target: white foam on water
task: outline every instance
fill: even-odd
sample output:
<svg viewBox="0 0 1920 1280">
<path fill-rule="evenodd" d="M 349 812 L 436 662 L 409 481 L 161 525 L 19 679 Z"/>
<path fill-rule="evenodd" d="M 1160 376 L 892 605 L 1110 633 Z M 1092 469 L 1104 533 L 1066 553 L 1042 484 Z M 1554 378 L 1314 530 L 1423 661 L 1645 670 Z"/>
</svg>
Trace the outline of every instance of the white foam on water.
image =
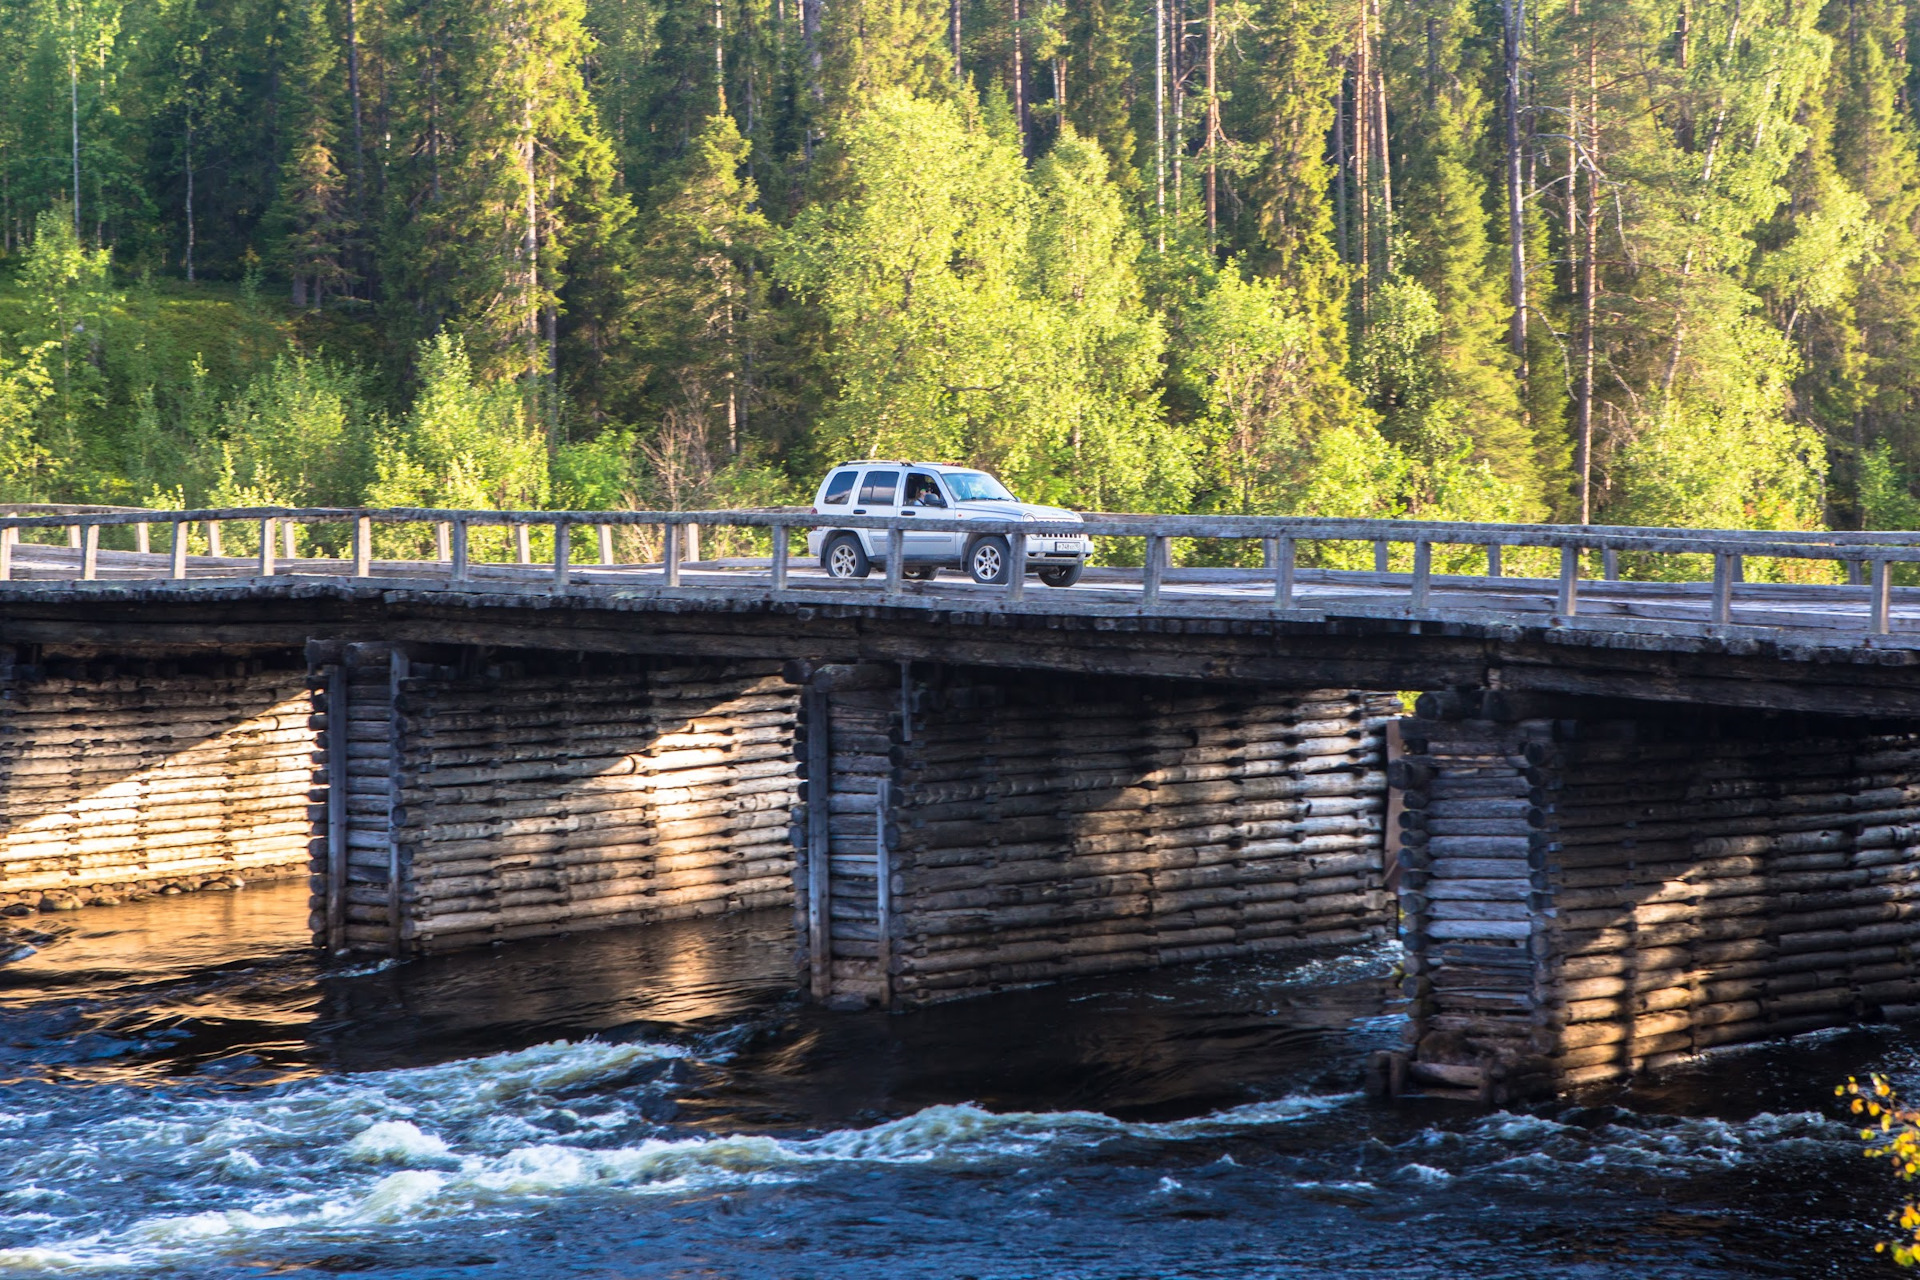
<svg viewBox="0 0 1920 1280">
<path fill-rule="evenodd" d="M 651 1064 L 688 1055 L 680 1046 L 564 1042 L 422 1068 L 309 1081 L 266 1092 L 168 1100 L 147 1095 L 141 1110 L 61 1137 L 36 1154 L 0 1135 L 0 1176 L 19 1177 L 23 1164 L 58 1167 L 84 1203 L 89 1172 L 136 1167 L 190 1188 L 217 1173 L 225 1196 L 237 1202 L 253 1184 L 272 1184 L 272 1197 L 149 1216 L 109 1232 L 0 1252 L 0 1272 L 125 1268 L 253 1249 L 261 1236 L 309 1231 L 380 1230 L 438 1219 L 524 1212 L 552 1198 L 591 1192 L 650 1195 L 808 1178 L 830 1167 L 863 1164 L 940 1165 L 1015 1164 L 1046 1147 L 1095 1145 L 1122 1138 L 1177 1142 L 1300 1120 L 1352 1102 L 1357 1094 L 1281 1098 L 1177 1122 L 1131 1123 L 1091 1111 L 994 1112 L 970 1103 L 941 1104 L 880 1124 L 795 1139 L 764 1134 L 627 1136 L 627 1127 L 641 1124 L 625 1077 Z M 557 1095 L 591 1094 L 591 1101 L 565 1107 Z"/>
<path fill-rule="evenodd" d="M 1398 1171 L 1399 1175 L 1420 1183 L 1431 1184 L 1443 1184 L 1451 1181 L 1454 1175 L 1443 1169 L 1415 1162 L 1402 1166 Z"/>
<path fill-rule="evenodd" d="M 1426 1169 L 1452 1177 L 1495 1176 L 1530 1182 L 1563 1182 L 1570 1177 L 1604 1178 L 1626 1172 L 1665 1176 L 1682 1176 L 1715 1169 L 1731 1169 L 1786 1149 L 1849 1143 L 1853 1135 L 1846 1124 L 1815 1112 L 1761 1113 L 1743 1120 L 1634 1114 L 1622 1111 L 1598 1125 L 1569 1124 L 1546 1116 L 1497 1112 L 1460 1129 L 1429 1129 L 1400 1146 L 1399 1154 L 1419 1156 L 1401 1170 Z"/>
<path fill-rule="evenodd" d="M 403 1120 L 378 1121 L 364 1130 L 345 1145 L 344 1153 L 349 1160 L 367 1163 L 399 1163 L 450 1159 L 451 1151 L 443 1138 L 424 1132 L 411 1122 Z"/>
</svg>

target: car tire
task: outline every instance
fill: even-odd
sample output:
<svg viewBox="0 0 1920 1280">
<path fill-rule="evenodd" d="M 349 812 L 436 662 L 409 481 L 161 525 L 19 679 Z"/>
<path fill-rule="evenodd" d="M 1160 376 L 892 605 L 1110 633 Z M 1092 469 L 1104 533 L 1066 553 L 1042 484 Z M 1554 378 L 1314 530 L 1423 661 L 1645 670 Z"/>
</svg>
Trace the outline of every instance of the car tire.
<svg viewBox="0 0 1920 1280">
<path fill-rule="evenodd" d="M 927 581 L 935 579 L 938 572 L 938 566 L 912 566 L 903 568 L 902 577 L 910 580 Z"/>
<path fill-rule="evenodd" d="M 1041 581 L 1049 587 L 1062 588 L 1071 587 L 1080 580 L 1084 567 L 1084 562 L 1076 560 L 1073 564 L 1047 567 L 1039 570 L 1038 575 Z"/>
<path fill-rule="evenodd" d="M 869 576 L 873 565 L 856 535 L 841 532 L 828 540 L 821 554 L 821 564 L 829 576 L 838 579 L 862 579 Z"/>
<path fill-rule="evenodd" d="M 1007 583 L 1010 552 L 1007 539 L 998 535 L 991 535 L 980 539 L 972 545 L 967 554 L 967 571 L 974 582 L 987 585 Z"/>
</svg>

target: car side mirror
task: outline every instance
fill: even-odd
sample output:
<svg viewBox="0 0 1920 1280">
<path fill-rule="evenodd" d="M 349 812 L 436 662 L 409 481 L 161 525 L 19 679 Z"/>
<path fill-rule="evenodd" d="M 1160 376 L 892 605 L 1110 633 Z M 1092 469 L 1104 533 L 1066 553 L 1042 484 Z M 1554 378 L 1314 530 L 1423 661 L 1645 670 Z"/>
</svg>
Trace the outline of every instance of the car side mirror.
<svg viewBox="0 0 1920 1280">
<path fill-rule="evenodd" d="M 927 492 L 922 494 L 918 500 L 917 505 L 928 507 L 944 508 L 946 504 L 941 495 L 935 492 Z"/>
</svg>

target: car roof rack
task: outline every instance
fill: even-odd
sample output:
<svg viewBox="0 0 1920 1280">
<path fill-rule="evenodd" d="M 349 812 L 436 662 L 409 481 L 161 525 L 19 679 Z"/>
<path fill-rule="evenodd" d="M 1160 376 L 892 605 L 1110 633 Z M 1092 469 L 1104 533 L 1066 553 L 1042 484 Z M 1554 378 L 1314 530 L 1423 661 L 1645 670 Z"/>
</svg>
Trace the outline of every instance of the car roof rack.
<svg viewBox="0 0 1920 1280">
<path fill-rule="evenodd" d="M 891 465 L 904 466 L 927 465 L 932 464 L 920 464 L 898 459 L 868 458 L 846 460 L 837 465 L 841 467 L 861 465 Z"/>
</svg>

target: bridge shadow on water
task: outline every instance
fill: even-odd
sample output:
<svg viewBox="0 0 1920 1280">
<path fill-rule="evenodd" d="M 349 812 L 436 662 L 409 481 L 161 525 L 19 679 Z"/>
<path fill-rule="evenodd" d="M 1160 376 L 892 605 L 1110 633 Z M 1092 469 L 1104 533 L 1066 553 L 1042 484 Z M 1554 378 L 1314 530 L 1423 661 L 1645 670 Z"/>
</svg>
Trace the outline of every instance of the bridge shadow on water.
<svg viewBox="0 0 1920 1280">
<path fill-rule="evenodd" d="M 1252 1101 L 1267 1081 L 1308 1077 L 1349 1089 L 1364 1055 L 1352 1038 L 1376 1039 L 1398 1021 L 1388 978 L 1393 948 L 1196 964 L 1015 990 L 904 1013 L 832 1013 L 799 1000 L 790 912 L 771 911 L 628 927 L 405 960 L 321 965 L 307 940 L 305 883 L 279 882 L 233 893 L 196 895 L 77 912 L 70 933 L 0 973 L 0 1075 L 84 1082 L 242 1088 L 331 1073 L 401 1069 L 510 1051 L 553 1040 L 666 1041 L 687 1045 L 700 1065 L 676 1064 L 687 1075 L 661 1118 L 696 1125 L 788 1128 L 847 1123 L 962 1100 L 1005 1111 L 1083 1108 L 1143 1121 L 1176 1118 Z"/>
</svg>

